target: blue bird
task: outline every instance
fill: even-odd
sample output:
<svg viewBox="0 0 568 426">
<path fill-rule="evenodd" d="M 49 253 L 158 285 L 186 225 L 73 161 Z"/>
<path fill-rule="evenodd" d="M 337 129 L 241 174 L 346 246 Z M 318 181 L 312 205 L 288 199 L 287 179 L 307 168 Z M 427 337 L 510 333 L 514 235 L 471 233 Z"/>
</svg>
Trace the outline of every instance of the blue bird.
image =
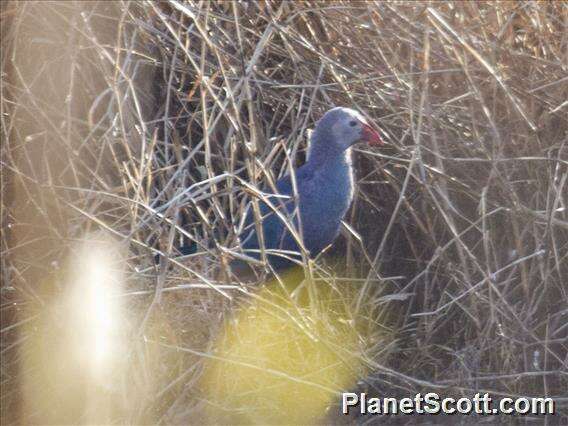
<svg viewBox="0 0 568 426">
<path fill-rule="evenodd" d="M 267 259 L 275 270 L 283 270 L 302 258 L 297 238 L 290 231 L 290 224 L 310 256 L 314 257 L 335 240 L 339 233 L 341 223 L 352 201 L 354 188 L 351 155 L 351 147 L 358 142 L 366 142 L 370 145 L 383 145 L 384 143 L 378 132 L 357 111 L 342 107 L 336 107 L 326 112 L 318 122 L 311 136 L 306 163 L 294 172 L 294 179 L 289 174 L 276 181 L 277 193 L 267 197 L 268 204 L 263 201 L 259 201 L 261 226 Z M 260 260 L 260 245 L 255 222 L 256 217 L 250 208 L 245 221 L 245 231 L 241 239 L 241 246 L 245 254 Z M 231 270 L 238 275 L 245 266 L 243 260 L 232 260 Z"/>
</svg>

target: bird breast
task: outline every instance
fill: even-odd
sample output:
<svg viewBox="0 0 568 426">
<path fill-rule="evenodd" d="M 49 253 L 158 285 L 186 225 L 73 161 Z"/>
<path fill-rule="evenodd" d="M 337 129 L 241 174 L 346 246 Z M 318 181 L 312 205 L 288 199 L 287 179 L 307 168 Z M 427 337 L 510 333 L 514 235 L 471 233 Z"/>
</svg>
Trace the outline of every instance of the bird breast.
<svg viewBox="0 0 568 426">
<path fill-rule="evenodd" d="M 344 217 L 351 203 L 353 196 L 353 176 L 351 165 L 343 162 L 335 164 L 330 164 L 323 167 L 315 174 L 312 189 L 309 194 L 301 194 L 301 215 L 303 236 L 306 247 L 312 254 L 316 254 L 332 242 L 338 235 L 341 221 Z"/>
</svg>

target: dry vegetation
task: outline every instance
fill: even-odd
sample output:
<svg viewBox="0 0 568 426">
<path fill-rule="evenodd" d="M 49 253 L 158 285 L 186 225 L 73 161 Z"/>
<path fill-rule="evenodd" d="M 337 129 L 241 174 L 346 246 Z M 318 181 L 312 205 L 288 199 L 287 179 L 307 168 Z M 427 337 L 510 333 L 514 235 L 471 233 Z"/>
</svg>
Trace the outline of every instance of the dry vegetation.
<svg viewBox="0 0 568 426">
<path fill-rule="evenodd" d="M 331 106 L 342 105 L 360 110 L 381 128 L 390 146 L 380 152 L 360 146 L 355 155 L 358 191 L 346 222 L 351 226 L 329 252 L 312 266 L 313 273 L 352 295 L 351 315 L 365 311 L 368 343 L 360 356 L 369 373 L 356 386 L 374 395 L 405 396 L 427 391 L 468 397 L 481 390 L 499 396 L 556 396 L 558 416 L 550 424 L 568 422 L 568 113 L 568 4 L 564 2 L 438 3 L 404 2 L 180 2 L 2 2 L 2 337 L 1 400 L 3 421 L 40 422 L 43 414 L 26 408 L 21 383 L 27 374 L 20 349 L 34 334 L 45 333 L 57 340 L 56 320 L 45 321 L 42 307 L 62 290 L 65 257 L 73 257 L 73 243 L 95 229 L 115 236 L 129 256 L 124 300 L 134 331 L 126 338 L 131 347 L 124 375 L 140 392 L 117 397 L 128 400 L 128 410 L 114 407 L 114 423 L 188 422 L 204 416 L 198 390 L 205 363 L 226 312 L 256 291 L 223 277 L 225 263 L 238 248 L 236 238 L 245 207 L 259 196 L 263 185 L 303 161 L 308 128 Z M 176 256 L 175 246 L 197 242 L 198 253 L 184 258 Z M 392 337 L 379 348 L 377 337 L 387 328 Z M 82 415 L 80 410 L 63 419 L 74 423 Z"/>
</svg>

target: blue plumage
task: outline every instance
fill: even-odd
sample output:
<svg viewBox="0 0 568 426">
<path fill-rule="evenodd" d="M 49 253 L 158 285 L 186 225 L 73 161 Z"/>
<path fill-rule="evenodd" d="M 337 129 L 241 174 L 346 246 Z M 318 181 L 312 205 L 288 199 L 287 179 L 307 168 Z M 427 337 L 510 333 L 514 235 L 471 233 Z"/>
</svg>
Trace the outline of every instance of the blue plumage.
<svg viewBox="0 0 568 426">
<path fill-rule="evenodd" d="M 274 269 L 280 270 L 292 264 L 288 258 L 301 260 L 300 249 L 296 240 L 279 215 L 275 213 L 275 209 L 281 212 L 284 218 L 288 218 L 294 229 L 300 231 L 302 241 L 310 256 L 315 256 L 334 241 L 339 233 L 341 221 L 345 215 L 353 198 L 353 175 L 351 161 L 351 146 L 360 141 L 378 145 L 382 144 L 379 134 L 373 129 L 359 113 L 351 109 L 338 107 L 327 112 L 317 124 L 311 138 L 307 162 L 294 172 L 297 192 L 293 188 L 292 177 L 288 174 L 276 182 L 277 193 L 287 198 L 271 196 L 268 200 L 274 208 L 260 201 L 260 217 L 264 239 L 264 247 L 270 252 L 268 259 Z M 259 259 L 259 238 L 256 231 L 255 218 L 251 208 L 245 222 L 245 231 L 241 238 L 242 247 L 247 255 Z M 232 263 L 233 269 L 239 269 L 239 260 Z M 285 251 L 293 253 L 276 253 L 276 251 Z"/>
</svg>

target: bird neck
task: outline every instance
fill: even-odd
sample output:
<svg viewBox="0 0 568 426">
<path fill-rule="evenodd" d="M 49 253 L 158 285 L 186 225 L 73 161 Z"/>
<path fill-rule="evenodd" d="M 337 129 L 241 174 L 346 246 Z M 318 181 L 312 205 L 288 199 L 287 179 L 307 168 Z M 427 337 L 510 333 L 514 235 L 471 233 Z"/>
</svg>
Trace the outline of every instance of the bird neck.
<svg viewBox="0 0 568 426">
<path fill-rule="evenodd" d="M 338 148 L 337 144 L 326 142 L 326 135 L 322 135 L 318 133 L 314 133 L 309 146 L 307 162 L 311 164 L 315 167 L 326 167 L 333 166 L 331 167 L 351 166 L 351 148 L 346 149 Z"/>
<path fill-rule="evenodd" d="M 352 162 L 351 157 L 351 148 L 349 148 L 340 152 L 332 153 L 327 152 L 323 153 L 318 151 L 310 151 L 308 157 L 307 164 L 314 168 L 321 170 L 328 170 L 332 172 L 339 172 L 343 169 L 350 170 Z"/>
</svg>

